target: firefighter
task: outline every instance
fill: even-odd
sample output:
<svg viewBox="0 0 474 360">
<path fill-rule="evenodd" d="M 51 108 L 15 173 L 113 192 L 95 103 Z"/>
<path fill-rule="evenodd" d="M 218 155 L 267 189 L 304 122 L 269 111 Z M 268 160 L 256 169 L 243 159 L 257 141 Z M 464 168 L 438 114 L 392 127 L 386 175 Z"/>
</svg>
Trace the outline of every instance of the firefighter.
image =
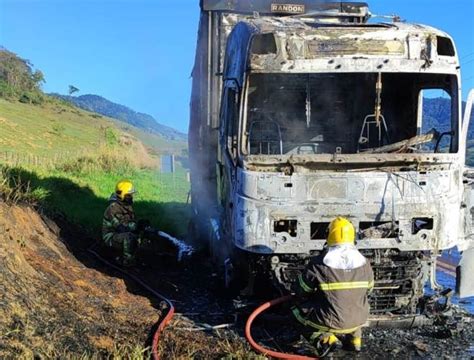
<svg viewBox="0 0 474 360">
<path fill-rule="evenodd" d="M 305 335 L 309 335 L 309 339 L 316 349 L 317 356 L 323 357 L 336 348 L 342 346 L 347 350 L 358 352 L 361 350 L 361 328 L 366 322 L 369 314 L 368 293 L 373 287 L 374 277 L 369 261 L 355 248 L 355 230 L 350 221 L 343 217 L 339 217 L 331 222 L 325 250 L 319 255 L 312 258 L 294 285 L 296 303 L 292 308 L 293 314 L 297 321 L 303 326 Z"/>
<path fill-rule="evenodd" d="M 127 266 L 133 265 L 135 261 L 135 254 L 138 247 L 139 232 L 141 224 L 137 224 L 133 207 L 133 197 L 136 192 L 131 180 L 122 180 L 116 184 L 115 192 L 111 195 L 108 206 L 104 213 L 102 231 L 102 236 L 105 246 L 115 249 L 121 254 L 120 258 L 122 265 Z"/>
</svg>

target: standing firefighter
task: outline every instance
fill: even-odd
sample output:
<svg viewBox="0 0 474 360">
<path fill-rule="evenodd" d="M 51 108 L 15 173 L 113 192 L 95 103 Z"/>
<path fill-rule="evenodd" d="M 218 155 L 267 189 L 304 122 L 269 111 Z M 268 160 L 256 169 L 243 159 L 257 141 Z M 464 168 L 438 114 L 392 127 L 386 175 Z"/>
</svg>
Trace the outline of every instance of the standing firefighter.
<svg viewBox="0 0 474 360">
<path fill-rule="evenodd" d="M 303 273 L 299 276 L 298 281 L 295 285 L 295 291 L 297 295 L 297 305 L 291 309 L 296 318 L 304 327 L 306 332 L 310 334 L 310 340 L 315 346 L 318 356 L 325 356 L 336 347 L 344 345 L 345 349 L 359 352 L 361 348 L 361 328 L 367 320 L 369 311 L 367 296 L 374 283 L 374 277 L 369 261 L 355 248 L 355 231 L 351 222 L 344 218 L 338 217 L 330 223 L 326 251 L 312 259 Z"/>
<path fill-rule="evenodd" d="M 102 234 L 103 240 L 106 246 L 116 249 L 121 253 L 123 265 L 129 266 L 133 264 L 135 259 L 135 255 L 138 245 L 137 225 L 133 208 L 133 196 L 136 191 L 131 181 L 127 180 L 123 180 L 117 183 L 115 190 L 109 200 L 109 205 L 104 214 L 102 230 Z"/>
</svg>

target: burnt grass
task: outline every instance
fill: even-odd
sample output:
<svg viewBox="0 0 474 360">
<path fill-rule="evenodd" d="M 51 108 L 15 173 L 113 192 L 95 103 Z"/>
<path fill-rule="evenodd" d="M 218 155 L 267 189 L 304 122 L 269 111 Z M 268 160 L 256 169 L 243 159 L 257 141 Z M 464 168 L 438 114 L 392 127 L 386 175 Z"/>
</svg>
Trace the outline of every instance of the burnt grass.
<svg viewBox="0 0 474 360">
<path fill-rule="evenodd" d="M 121 279 L 105 273 L 92 262 L 88 261 L 78 252 L 77 258 L 63 241 L 62 230 L 59 226 L 28 207 L 10 206 L 0 202 L 0 358 L 61 358 L 74 356 L 101 357 L 120 352 L 126 353 L 137 343 L 145 343 L 149 329 L 157 319 L 156 313 L 147 298 L 134 294 L 134 286 Z M 79 238 L 76 240 L 88 244 L 88 238 Z"/>
<path fill-rule="evenodd" d="M 60 218 L 53 221 L 31 208 L 0 203 L 0 358 L 145 358 L 155 324 L 160 316 L 160 301 L 125 276 L 105 266 L 86 250 L 95 242 L 85 232 Z M 177 312 L 170 325 L 166 328 L 160 343 L 160 350 L 163 359 L 250 359 L 265 358 L 252 352 L 244 337 L 243 331 L 247 317 L 258 304 L 268 299 L 238 299 L 235 295 L 222 290 L 219 279 L 206 254 L 201 254 L 178 265 L 170 256 L 153 257 L 130 271 L 173 301 Z M 332 354 L 331 358 L 384 359 L 469 359 L 473 358 L 474 328 L 471 316 L 458 308 L 453 308 L 450 313 L 433 315 L 434 325 L 411 329 L 364 329 L 364 351 L 356 355 L 339 350 Z M 289 313 L 288 305 L 283 305 L 256 321 L 253 335 L 257 341 L 273 350 L 311 355 L 311 348 L 301 337 Z"/>
</svg>

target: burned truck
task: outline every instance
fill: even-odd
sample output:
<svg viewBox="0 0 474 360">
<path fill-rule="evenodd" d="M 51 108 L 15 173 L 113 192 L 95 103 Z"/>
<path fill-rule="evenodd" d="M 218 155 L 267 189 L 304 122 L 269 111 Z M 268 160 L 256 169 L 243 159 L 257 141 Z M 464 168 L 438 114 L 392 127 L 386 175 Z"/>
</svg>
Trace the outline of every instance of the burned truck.
<svg viewBox="0 0 474 360">
<path fill-rule="evenodd" d="M 254 277 L 264 274 L 282 290 L 289 286 L 310 256 L 323 250 L 329 222 L 339 215 L 349 218 L 357 229 L 357 247 L 371 260 L 376 278 L 375 287 L 370 299 L 372 318 L 407 318 L 419 313 L 425 285 L 429 281 L 436 290 L 436 261 L 442 250 L 456 247 L 465 253 L 458 271 L 458 286 L 462 296 L 473 295 L 473 285 L 469 278 L 474 263 L 472 222 L 474 212 L 469 173 L 465 166 L 467 134 L 472 98 L 471 94 L 462 120 L 460 63 L 453 39 L 446 33 L 428 26 L 405 23 L 396 18 L 389 22 L 373 22 L 366 3 L 294 1 L 290 4 L 275 0 L 237 1 L 202 0 L 196 59 L 193 75 L 189 140 L 191 167 L 192 202 L 195 215 L 189 229 L 194 235 L 209 238 L 211 251 L 229 283 L 236 274 L 245 274 L 247 291 L 251 290 Z M 440 95 L 448 103 L 443 121 L 434 121 L 423 104 Z"/>
</svg>

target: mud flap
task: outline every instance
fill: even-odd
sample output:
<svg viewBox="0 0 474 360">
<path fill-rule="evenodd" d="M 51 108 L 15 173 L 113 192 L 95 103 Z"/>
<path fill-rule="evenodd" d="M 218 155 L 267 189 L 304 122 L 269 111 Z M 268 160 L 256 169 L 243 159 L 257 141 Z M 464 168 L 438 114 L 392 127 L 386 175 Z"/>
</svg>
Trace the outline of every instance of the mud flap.
<svg viewBox="0 0 474 360">
<path fill-rule="evenodd" d="M 463 252 L 461 260 L 456 270 L 456 292 L 458 293 L 460 298 L 474 296 L 474 248 L 469 248 Z"/>
</svg>

